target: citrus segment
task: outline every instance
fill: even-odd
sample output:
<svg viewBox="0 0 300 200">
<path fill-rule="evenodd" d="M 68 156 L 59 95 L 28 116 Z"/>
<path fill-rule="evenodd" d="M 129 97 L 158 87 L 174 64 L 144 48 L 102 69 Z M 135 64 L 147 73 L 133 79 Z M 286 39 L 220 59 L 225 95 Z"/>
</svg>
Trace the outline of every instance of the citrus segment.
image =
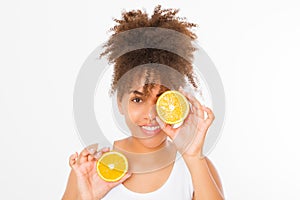
<svg viewBox="0 0 300 200">
<path fill-rule="evenodd" d="M 126 158 L 123 154 L 120 153 L 115 151 L 111 151 L 111 152 L 104 153 L 99 159 L 97 162 L 97 172 L 100 177 L 104 180 L 108 182 L 114 182 L 120 180 L 126 173 L 128 169 L 128 162 Z"/>
<path fill-rule="evenodd" d="M 167 91 L 160 95 L 157 101 L 156 106 L 157 113 L 161 120 L 168 124 L 177 124 L 181 122 L 187 117 L 189 110 L 189 103 L 185 96 L 181 93 L 177 91 L 171 90 L 172 91 Z"/>
</svg>

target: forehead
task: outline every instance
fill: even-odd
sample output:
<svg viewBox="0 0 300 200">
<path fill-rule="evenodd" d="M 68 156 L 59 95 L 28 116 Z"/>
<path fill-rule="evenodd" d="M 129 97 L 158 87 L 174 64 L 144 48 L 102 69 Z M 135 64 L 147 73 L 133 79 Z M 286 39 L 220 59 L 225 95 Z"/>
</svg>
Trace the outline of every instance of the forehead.
<svg viewBox="0 0 300 200">
<path fill-rule="evenodd" d="M 163 82 L 160 77 L 160 76 L 154 74 L 148 73 L 143 73 L 141 74 L 136 74 L 131 81 L 129 79 L 128 82 L 127 86 L 128 84 L 129 89 L 137 89 L 141 90 L 146 87 L 153 86 L 150 88 L 156 88 L 163 84 Z"/>
<path fill-rule="evenodd" d="M 155 65 L 147 66 L 140 66 L 133 69 L 125 73 L 119 80 L 116 89 L 117 89 L 118 97 L 121 98 L 125 94 L 129 94 L 133 90 L 141 91 L 147 95 L 151 90 L 153 88 L 158 87 L 161 91 L 172 90 L 177 90 L 180 86 L 184 87 L 186 82 L 183 74 L 181 74 L 173 69 L 172 71 L 170 68 Z"/>
<path fill-rule="evenodd" d="M 162 85 L 156 84 L 153 85 L 146 85 L 138 87 L 133 87 L 129 92 L 129 94 L 134 94 L 138 95 L 147 96 L 151 94 L 152 95 L 156 95 L 166 91 L 170 89 Z"/>
</svg>

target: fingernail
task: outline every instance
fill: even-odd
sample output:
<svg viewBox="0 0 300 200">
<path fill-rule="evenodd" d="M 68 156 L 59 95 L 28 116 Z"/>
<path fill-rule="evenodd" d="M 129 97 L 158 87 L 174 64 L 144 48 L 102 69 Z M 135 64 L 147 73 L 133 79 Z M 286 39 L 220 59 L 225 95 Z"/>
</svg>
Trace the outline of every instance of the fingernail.
<svg viewBox="0 0 300 200">
<path fill-rule="evenodd" d="M 97 152 L 94 156 L 95 158 L 99 158 L 101 156 L 101 152 Z"/>
<path fill-rule="evenodd" d="M 94 154 L 96 150 L 93 148 L 89 148 L 91 149 L 88 149 L 91 154 Z"/>
</svg>

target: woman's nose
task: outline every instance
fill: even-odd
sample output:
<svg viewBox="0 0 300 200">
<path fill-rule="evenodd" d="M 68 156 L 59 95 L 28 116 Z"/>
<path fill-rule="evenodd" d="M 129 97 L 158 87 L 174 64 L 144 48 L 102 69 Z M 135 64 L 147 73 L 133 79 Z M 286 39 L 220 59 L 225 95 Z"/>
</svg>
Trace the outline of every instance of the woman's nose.
<svg viewBox="0 0 300 200">
<path fill-rule="evenodd" d="M 155 120 L 155 119 L 157 115 L 156 108 L 155 104 L 150 106 L 149 107 L 146 112 L 145 114 L 145 118 L 146 118 L 151 121 Z"/>
</svg>

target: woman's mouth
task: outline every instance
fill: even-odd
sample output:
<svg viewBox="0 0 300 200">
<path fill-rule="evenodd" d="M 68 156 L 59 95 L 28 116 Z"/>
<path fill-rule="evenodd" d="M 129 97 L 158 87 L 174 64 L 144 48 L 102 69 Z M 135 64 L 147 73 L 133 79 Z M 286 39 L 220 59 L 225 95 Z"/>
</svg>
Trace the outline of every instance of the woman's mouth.
<svg viewBox="0 0 300 200">
<path fill-rule="evenodd" d="M 146 126 L 141 126 L 141 128 L 143 132 L 144 133 L 148 136 L 152 136 L 155 135 L 161 131 L 161 129 L 159 125 L 154 125 L 156 126 L 152 125 L 144 125 Z"/>
</svg>

